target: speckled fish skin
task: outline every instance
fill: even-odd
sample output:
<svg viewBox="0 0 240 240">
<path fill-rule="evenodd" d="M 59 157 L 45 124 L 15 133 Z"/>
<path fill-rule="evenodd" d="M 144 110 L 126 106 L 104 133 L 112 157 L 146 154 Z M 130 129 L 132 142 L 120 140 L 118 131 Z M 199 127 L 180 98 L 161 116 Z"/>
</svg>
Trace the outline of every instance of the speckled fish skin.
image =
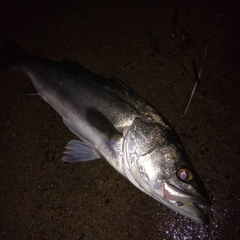
<svg viewBox="0 0 240 240">
<path fill-rule="evenodd" d="M 31 79 L 35 93 L 39 95 L 58 112 L 69 129 L 81 139 L 81 141 L 72 141 L 68 144 L 63 161 L 78 162 L 92 160 L 103 157 L 118 171 L 132 182 L 139 189 L 173 210 L 201 224 L 208 224 L 209 220 L 207 215 L 194 204 L 202 204 L 206 205 L 210 203 L 207 193 L 198 175 L 188 157 L 178 136 L 166 119 L 144 100 L 117 79 L 108 79 L 97 75 L 77 64 L 66 61 L 58 62 L 28 55 L 16 44 L 10 41 L 0 51 L 0 66 L 22 71 Z"/>
</svg>

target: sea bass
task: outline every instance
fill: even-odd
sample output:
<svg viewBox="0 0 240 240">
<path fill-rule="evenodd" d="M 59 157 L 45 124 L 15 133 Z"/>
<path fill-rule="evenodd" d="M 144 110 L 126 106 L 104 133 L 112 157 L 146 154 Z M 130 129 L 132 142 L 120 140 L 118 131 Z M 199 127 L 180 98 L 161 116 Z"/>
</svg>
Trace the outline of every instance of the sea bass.
<svg viewBox="0 0 240 240">
<path fill-rule="evenodd" d="M 119 172 L 143 192 L 149 195 L 169 208 L 201 224 L 209 224 L 209 217 L 195 205 L 198 204 L 209 205 L 210 201 L 206 190 L 184 149 L 179 137 L 166 119 L 150 105 L 118 79 L 102 77 L 88 70 L 79 64 L 68 61 L 57 62 L 27 54 L 23 49 L 10 39 L 0 50 L 0 68 L 5 68 L 23 71 L 31 80 L 32 86 L 28 89 L 28 93 L 38 94 L 60 114 L 64 123 L 80 140 L 73 140 L 68 143 L 62 159 L 67 162 L 81 162 L 104 158 Z"/>
</svg>

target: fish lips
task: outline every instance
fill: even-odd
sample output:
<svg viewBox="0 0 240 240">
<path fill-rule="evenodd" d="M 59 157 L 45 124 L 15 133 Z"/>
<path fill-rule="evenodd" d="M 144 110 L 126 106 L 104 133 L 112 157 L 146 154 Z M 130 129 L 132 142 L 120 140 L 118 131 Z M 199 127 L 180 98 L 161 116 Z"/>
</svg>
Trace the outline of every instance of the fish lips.
<svg viewBox="0 0 240 240">
<path fill-rule="evenodd" d="M 166 198 L 166 199 L 178 202 L 186 203 L 187 202 L 191 202 L 204 205 L 209 206 L 211 205 L 209 201 L 201 196 L 202 195 L 192 195 L 185 192 L 176 187 L 171 184 L 165 182 L 164 184 L 163 182 L 163 190 L 164 198 Z"/>
<path fill-rule="evenodd" d="M 201 204 L 206 206 L 210 206 L 211 204 L 209 200 L 204 198 L 200 195 L 192 195 L 183 191 L 176 187 L 171 184 L 165 182 L 165 183 L 162 184 L 163 190 L 163 197 L 167 200 L 169 200 L 172 204 L 176 204 L 174 208 L 180 213 L 187 217 L 188 217 L 201 224 L 209 224 L 209 218 L 203 211 L 198 208 L 195 204 Z M 176 209 L 177 206 L 178 209 Z"/>
</svg>

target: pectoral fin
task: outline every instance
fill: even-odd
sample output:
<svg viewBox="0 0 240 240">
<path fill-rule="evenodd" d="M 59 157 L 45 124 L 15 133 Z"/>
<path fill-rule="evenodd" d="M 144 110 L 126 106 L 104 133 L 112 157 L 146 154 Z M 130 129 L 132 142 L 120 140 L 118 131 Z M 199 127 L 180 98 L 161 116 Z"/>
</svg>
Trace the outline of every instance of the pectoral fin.
<svg viewBox="0 0 240 240">
<path fill-rule="evenodd" d="M 66 162 L 80 162 L 89 161 L 101 158 L 100 154 L 89 144 L 78 140 L 73 140 L 69 142 L 66 147 L 67 151 L 64 152 L 65 156 L 63 156 L 62 160 Z"/>
<path fill-rule="evenodd" d="M 62 160 L 68 162 L 78 162 L 89 161 L 101 158 L 100 154 L 97 151 L 90 142 L 85 139 L 81 136 L 81 132 L 75 124 L 75 123 L 71 121 L 71 120 L 64 117 L 63 116 L 63 121 L 64 123 L 69 129 L 71 131 L 83 141 L 75 140 L 73 140 L 68 143 L 66 147 L 67 151 L 64 152 L 65 156 L 63 156 Z"/>
</svg>

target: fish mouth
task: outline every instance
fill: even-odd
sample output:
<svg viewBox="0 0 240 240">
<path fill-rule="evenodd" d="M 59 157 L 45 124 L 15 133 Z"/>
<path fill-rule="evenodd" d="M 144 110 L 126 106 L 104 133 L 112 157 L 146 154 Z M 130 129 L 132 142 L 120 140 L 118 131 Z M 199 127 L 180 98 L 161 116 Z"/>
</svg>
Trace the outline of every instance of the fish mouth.
<svg viewBox="0 0 240 240">
<path fill-rule="evenodd" d="M 209 218 L 200 208 L 195 205 L 197 204 L 202 204 L 200 205 L 210 206 L 210 202 L 204 198 L 199 194 L 200 195 L 192 195 L 183 191 L 176 187 L 170 184 L 165 182 L 164 184 L 163 182 L 163 194 L 165 199 L 169 201 L 169 207 L 183 215 L 201 224 L 209 224 Z"/>
</svg>

